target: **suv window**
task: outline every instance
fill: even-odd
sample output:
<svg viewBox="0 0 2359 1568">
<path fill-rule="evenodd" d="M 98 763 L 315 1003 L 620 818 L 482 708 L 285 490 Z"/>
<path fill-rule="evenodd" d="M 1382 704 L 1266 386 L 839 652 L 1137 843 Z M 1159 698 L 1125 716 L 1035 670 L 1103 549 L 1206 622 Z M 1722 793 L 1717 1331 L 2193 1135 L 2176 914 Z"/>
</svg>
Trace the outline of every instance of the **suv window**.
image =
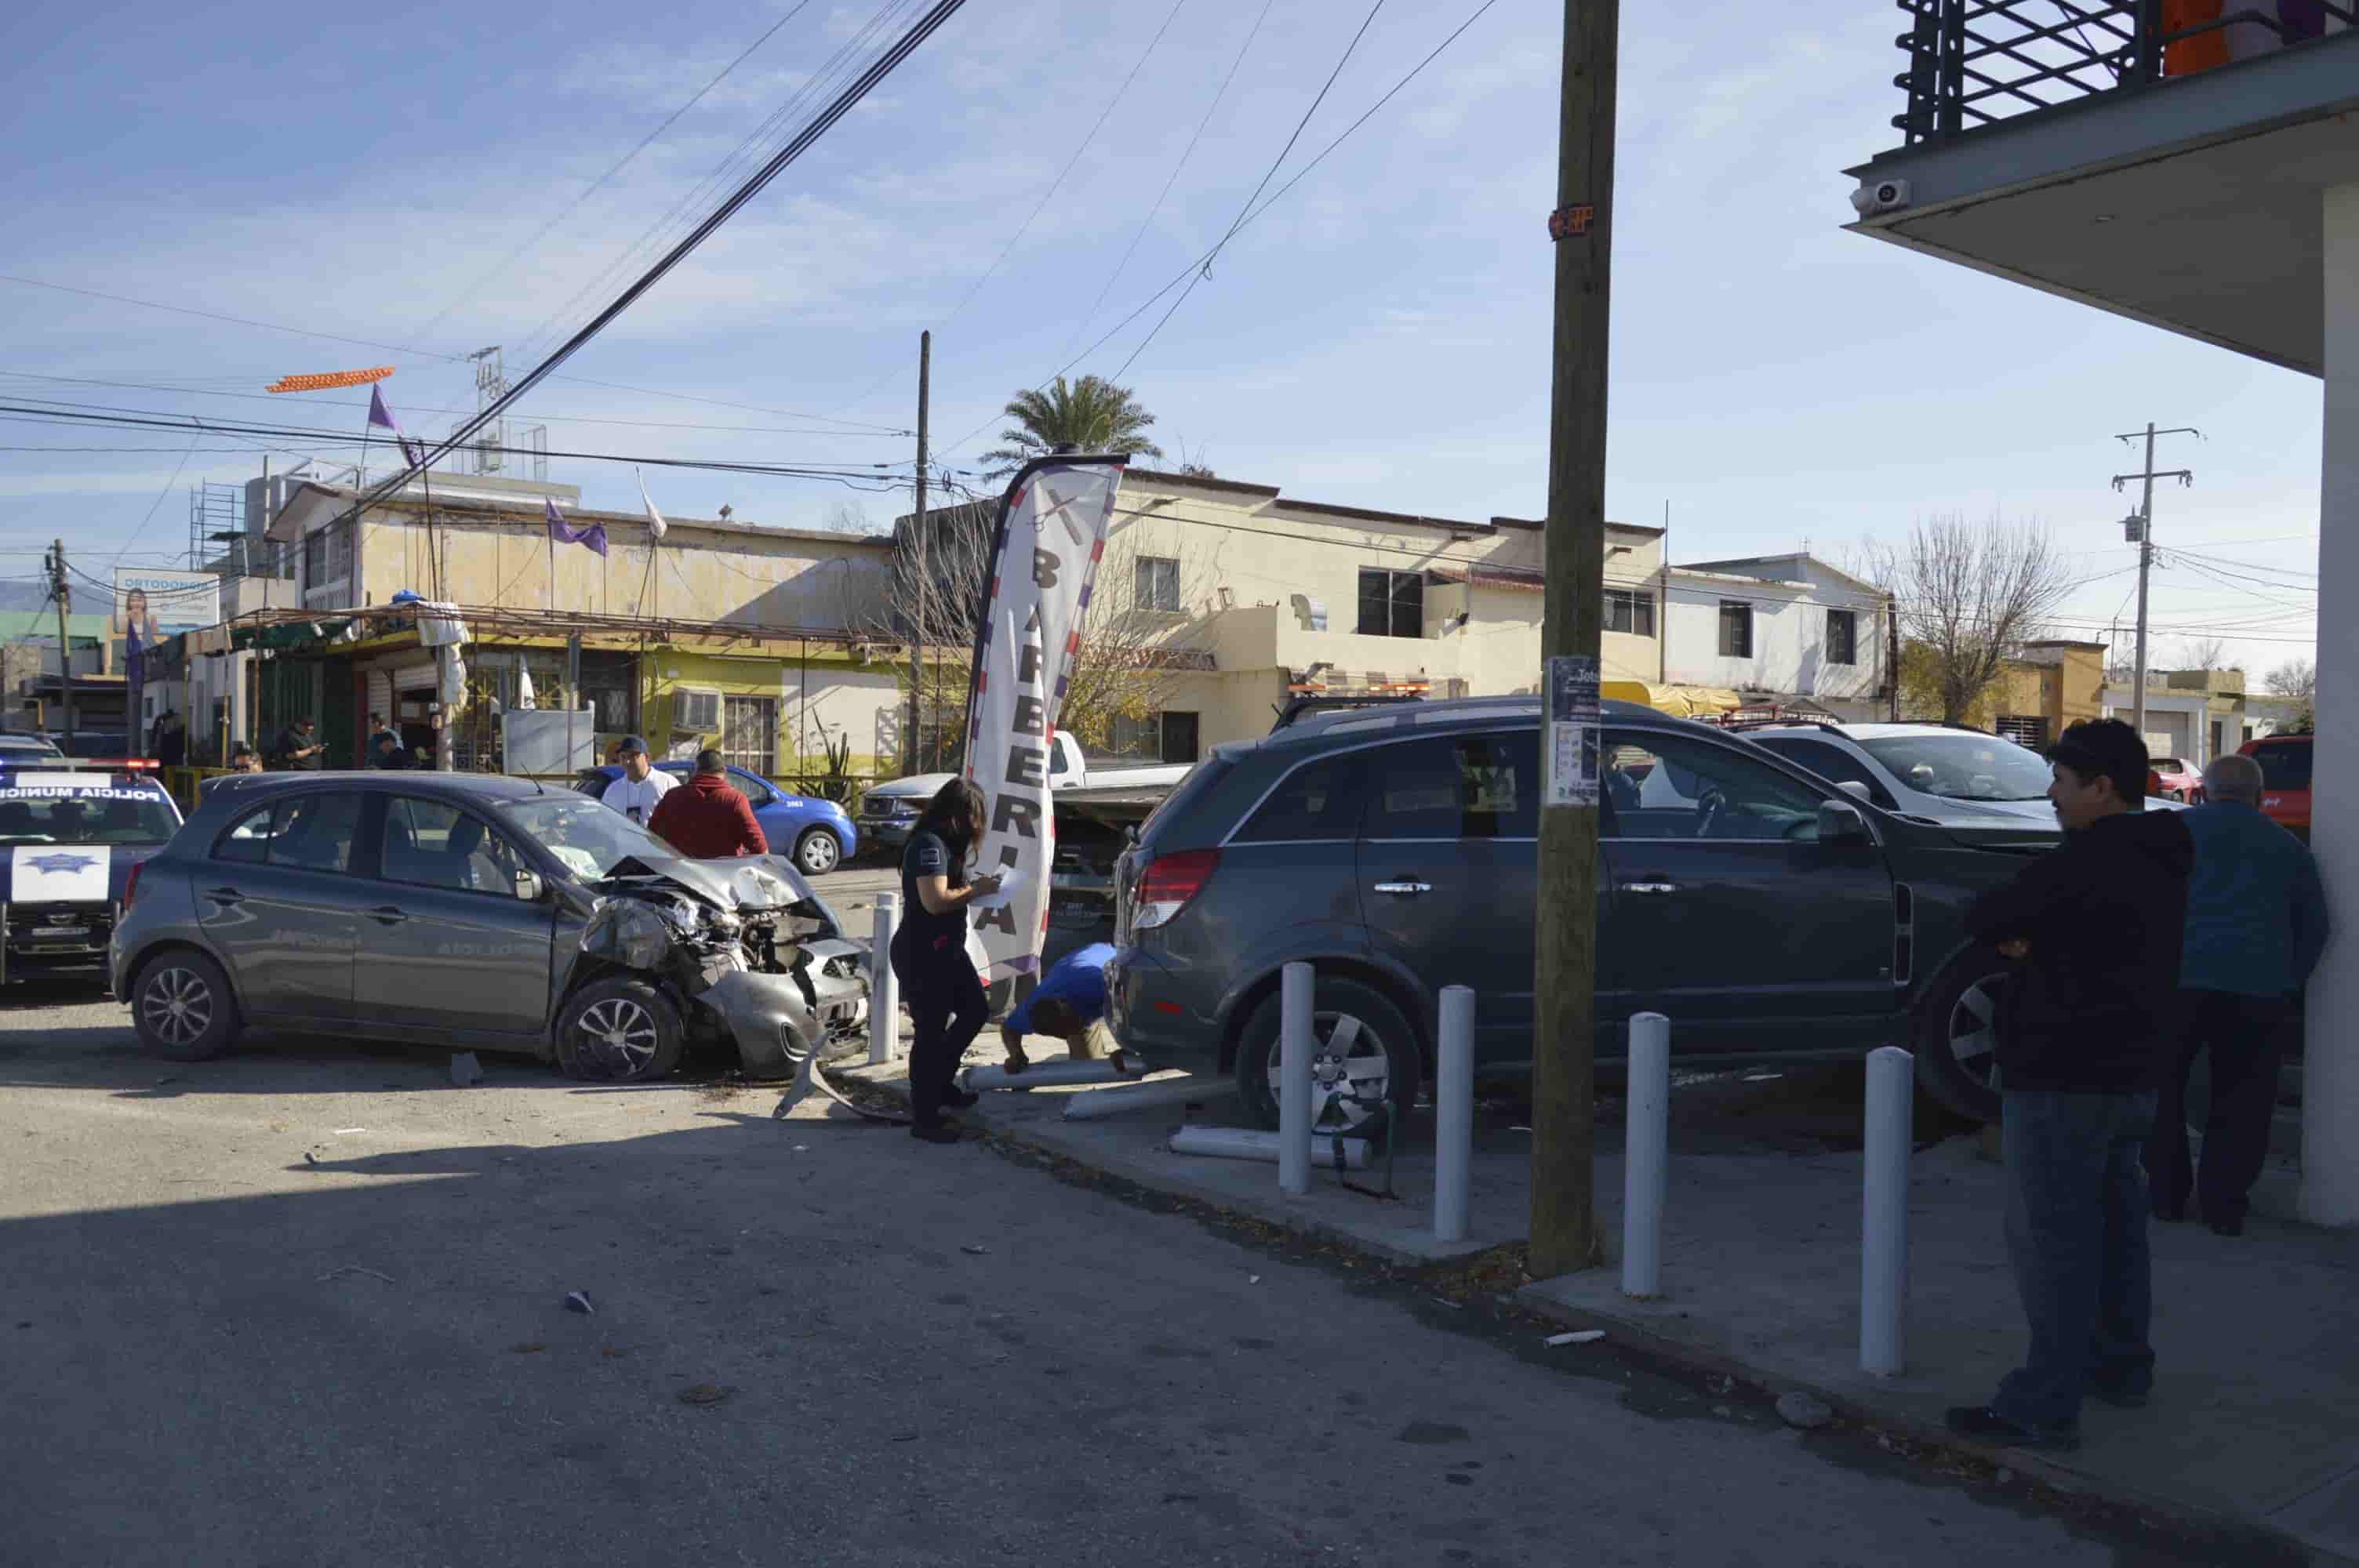
<svg viewBox="0 0 2359 1568">
<path fill-rule="evenodd" d="M 1816 838 L 1819 797 L 1809 789 L 1735 750 L 1684 736 L 1608 730 L 1605 736 L 1604 791 L 1612 808 L 1601 821 L 1601 830 L 1613 838 L 1669 839 L 1809 840 Z"/>
<path fill-rule="evenodd" d="M 448 804 L 397 796 L 387 802 L 382 831 L 382 875 L 387 881 L 513 897 L 516 874 L 525 864 L 511 844 L 475 817 Z"/>
<path fill-rule="evenodd" d="M 1359 834 L 1364 839 L 1390 840 L 1476 838 L 1529 838 L 1537 835 L 1538 788 L 1538 732 L 1528 730 L 1430 738 L 1382 747 L 1362 754 L 1370 782 Z"/>
<path fill-rule="evenodd" d="M 1896 809 L 1895 798 L 1864 761 L 1852 752 L 1825 740 L 1789 734 L 1753 736 L 1756 742 L 1836 784 L 1854 783 L 1865 785 L 1873 803 L 1886 809 Z"/>
<path fill-rule="evenodd" d="M 362 806 L 361 796 L 351 792 L 306 793 L 257 808 L 236 821 L 215 845 L 215 857 L 224 860 L 332 872 L 348 872 Z"/>
<path fill-rule="evenodd" d="M 2312 787 L 2312 744 L 2307 741 L 2276 744 L 2264 744 L 2256 748 L 2252 755 L 2262 770 L 2263 786 L 2266 791 L 2306 791 Z"/>
<path fill-rule="evenodd" d="M 1288 775 L 1231 838 L 1235 842 L 1270 842 L 1353 838 L 1355 830 L 1359 773 L 1367 757 L 1356 751 L 1305 764 Z"/>
</svg>

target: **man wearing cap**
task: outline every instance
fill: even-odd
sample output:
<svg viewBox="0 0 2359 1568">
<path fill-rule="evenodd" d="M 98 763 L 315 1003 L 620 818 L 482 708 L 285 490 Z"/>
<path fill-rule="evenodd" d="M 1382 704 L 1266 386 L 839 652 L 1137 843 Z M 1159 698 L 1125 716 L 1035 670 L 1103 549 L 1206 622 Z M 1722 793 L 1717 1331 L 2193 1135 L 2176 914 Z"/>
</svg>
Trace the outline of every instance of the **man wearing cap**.
<svg viewBox="0 0 2359 1568">
<path fill-rule="evenodd" d="M 643 826 L 651 821 L 658 803 L 679 783 L 672 775 L 654 770 L 645 738 L 629 734 L 616 744 L 613 758 L 624 767 L 623 774 L 609 784 L 601 797 L 603 804 Z"/>
<path fill-rule="evenodd" d="M 2030 1332 L 2026 1365 L 2006 1377 L 1988 1404 L 1950 1409 L 1951 1430 L 2007 1446 L 2067 1451 L 2077 1448 L 2083 1395 L 2122 1406 L 2144 1406 L 2153 1380 L 2147 1184 L 2139 1156 L 2155 1121 L 2157 1089 L 2174 1047 L 2181 935 L 2193 846 L 2180 814 L 2143 812 L 2148 761 L 2141 737 L 2118 719 L 2076 722 L 2046 754 L 2054 768 L 2049 795 L 2065 833 L 2062 844 L 1968 908 L 1967 931 L 2015 963 L 2001 1011 L 1995 1055 L 2003 1117 L 2006 1248 Z"/>
</svg>

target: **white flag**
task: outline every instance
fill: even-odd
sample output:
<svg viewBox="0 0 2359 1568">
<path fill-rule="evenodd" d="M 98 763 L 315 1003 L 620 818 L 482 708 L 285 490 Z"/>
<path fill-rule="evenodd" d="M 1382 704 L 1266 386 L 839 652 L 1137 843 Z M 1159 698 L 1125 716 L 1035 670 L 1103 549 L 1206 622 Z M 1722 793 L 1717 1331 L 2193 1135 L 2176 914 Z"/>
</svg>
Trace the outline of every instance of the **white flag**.
<svg viewBox="0 0 2359 1568">
<path fill-rule="evenodd" d="M 521 711 L 533 711 L 537 705 L 536 693 L 527 669 L 520 668 L 516 708 Z"/>
<path fill-rule="evenodd" d="M 643 475 L 639 475 L 639 484 L 642 493 L 643 505 L 650 535 L 654 540 L 660 540 L 665 536 L 668 527 L 666 520 L 654 506 L 646 488 Z"/>
<path fill-rule="evenodd" d="M 1028 467 L 1016 477 L 1000 506 L 990 593 L 977 642 L 969 706 L 966 775 L 982 788 L 991 811 L 981 847 L 979 871 L 1007 875 L 1016 892 L 999 906 L 976 911 L 969 947 L 986 983 L 1037 970 L 1049 900 L 1055 827 L 1048 776 L 1049 749 L 1124 471 L 1120 459 L 1060 457 Z"/>
</svg>

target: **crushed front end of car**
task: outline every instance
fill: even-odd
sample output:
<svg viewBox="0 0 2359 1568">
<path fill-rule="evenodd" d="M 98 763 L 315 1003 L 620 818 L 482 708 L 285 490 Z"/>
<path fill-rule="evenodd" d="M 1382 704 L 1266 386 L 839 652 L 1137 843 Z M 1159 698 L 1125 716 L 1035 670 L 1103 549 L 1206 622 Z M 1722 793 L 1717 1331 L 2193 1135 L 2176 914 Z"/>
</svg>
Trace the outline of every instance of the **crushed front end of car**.
<svg viewBox="0 0 2359 1568">
<path fill-rule="evenodd" d="M 799 1078 L 811 1060 L 852 1047 L 866 1022 L 869 989 L 862 947 L 842 938 L 835 914 L 783 857 L 765 856 L 722 861 L 630 860 L 592 887 L 599 901 L 581 937 L 582 954 L 592 970 L 632 973 L 661 987 L 679 1006 L 692 1040 L 732 1044 L 747 1076 L 766 1079 Z"/>
</svg>

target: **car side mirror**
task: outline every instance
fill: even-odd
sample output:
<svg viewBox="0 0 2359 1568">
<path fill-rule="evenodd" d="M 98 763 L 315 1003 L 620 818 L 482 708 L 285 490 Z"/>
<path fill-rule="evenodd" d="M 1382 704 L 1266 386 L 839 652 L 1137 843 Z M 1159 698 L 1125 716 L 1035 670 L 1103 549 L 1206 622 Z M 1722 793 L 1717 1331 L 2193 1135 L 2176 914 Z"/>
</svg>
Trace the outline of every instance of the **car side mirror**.
<svg viewBox="0 0 2359 1568">
<path fill-rule="evenodd" d="M 1873 842 L 1866 820 L 1856 806 L 1846 802 L 1830 800 L 1821 803 L 1818 813 L 1818 841 L 1826 845 L 1864 844 Z"/>
<path fill-rule="evenodd" d="M 516 895 L 520 901 L 533 903 L 540 901 L 546 892 L 545 883 L 539 873 L 528 869 L 517 869 L 514 879 Z"/>
<path fill-rule="evenodd" d="M 1863 781 L 1843 781 L 1835 785 L 1840 791 L 1864 802 L 1871 802 L 1873 798 L 1869 786 Z"/>
</svg>

